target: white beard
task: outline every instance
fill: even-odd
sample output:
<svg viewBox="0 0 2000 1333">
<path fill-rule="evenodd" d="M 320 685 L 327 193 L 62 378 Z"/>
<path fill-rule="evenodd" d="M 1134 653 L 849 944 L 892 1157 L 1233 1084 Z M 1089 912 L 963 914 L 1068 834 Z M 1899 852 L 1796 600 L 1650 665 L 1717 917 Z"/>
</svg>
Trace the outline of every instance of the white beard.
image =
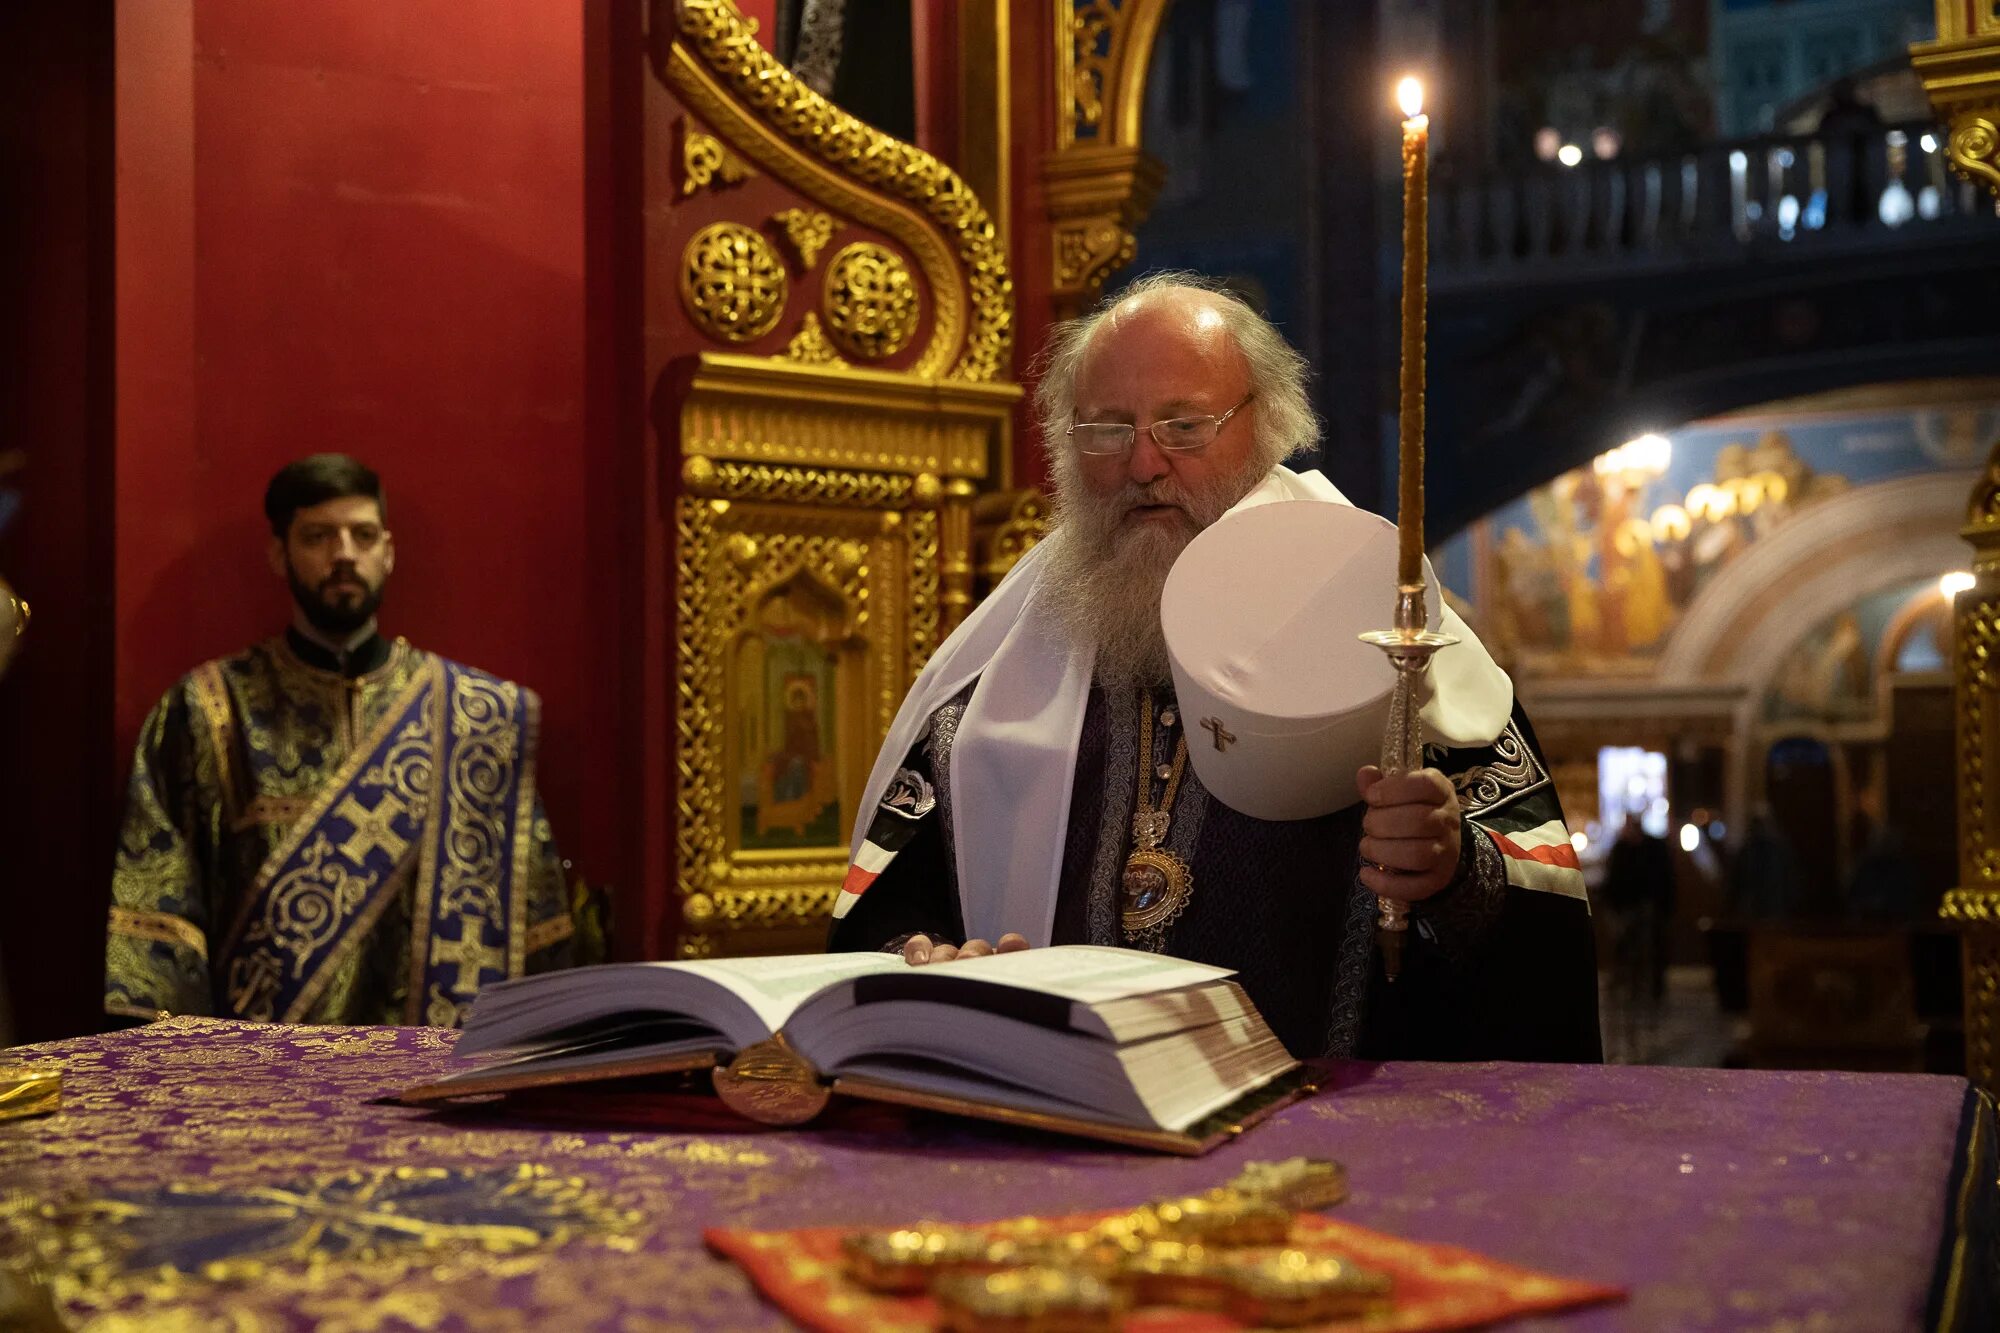
<svg viewBox="0 0 2000 1333">
<path fill-rule="evenodd" d="M 1043 542 L 1042 598 L 1068 637 L 1078 644 L 1095 644 L 1095 680 L 1108 687 L 1154 687 L 1170 683 L 1171 670 L 1160 619 L 1161 593 L 1174 562 L 1196 534 L 1221 516 L 1256 485 L 1260 475 L 1230 476 L 1196 492 L 1167 477 L 1144 487 L 1132 483 L 1108 496 L 1087 490 L 1072 457 L 1054 459 L 1054 495 L 1051 531 Z M 1172 504 L 1183 511 L 1171 521 L 1124 521 L 1132 509 L 1140 504 Z"/>
</svg>

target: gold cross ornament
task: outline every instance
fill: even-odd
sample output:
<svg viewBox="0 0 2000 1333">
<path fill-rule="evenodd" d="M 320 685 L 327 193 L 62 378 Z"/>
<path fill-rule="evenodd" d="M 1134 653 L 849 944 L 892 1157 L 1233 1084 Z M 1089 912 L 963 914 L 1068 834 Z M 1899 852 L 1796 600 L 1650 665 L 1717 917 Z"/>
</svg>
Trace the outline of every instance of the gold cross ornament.
<svg viewBox="0 0 2000 1333">
<path fill-rule="evenodd" d="M 353 831 L 340 848 L 342 854 L 357 862 L 364 860 L 371 850 L 378 847 L 384 850 L 393 861 L 400 861 L 409 844 L 408 839 L 395 831 L 393 822 L 407 813 L 407 809 L 393 793 L 385 791 L 373 810 L 366 809 L 351 795 L 345 796 L 332 813 L 352 825 Z"/>
<path fill-rule="evenodd" d="M 460 994 L 473 992 L 478 988 L 480 972 L 484 970 L 505 970 L 505 954 L 503 950 L 483 943 L 484 920 L 476 914 L 465 912 L 460 914 L 461 935 L 457 941 L 448 941 L 434 935 L 430 942 L 429 962 L 432 966 L 442 962 L 458 967 L 453 989 Z"/>
<path fill-rule="evenodd" d="M 1238 739 L 1225 728 L 1221 720 L 1215 716 L 1201 720 L 1200 726 L 1210 731 L 1213 738 L 1214 748 L 1218 751 L 1224 751 Z"/>
</svg>

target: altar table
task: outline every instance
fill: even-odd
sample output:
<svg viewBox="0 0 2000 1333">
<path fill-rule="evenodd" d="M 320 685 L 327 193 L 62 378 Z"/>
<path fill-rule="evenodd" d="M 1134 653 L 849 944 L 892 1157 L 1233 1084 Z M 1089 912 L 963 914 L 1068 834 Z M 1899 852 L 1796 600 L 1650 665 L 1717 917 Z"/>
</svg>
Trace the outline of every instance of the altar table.
<svg viewBox="0 0 2000 1333">
<path fill-rule="evenodd" d="M 1341 1219 L 1418 1240 L 1460 1245 L 1514 1264 L 1628 1287 L 1630 1300 L 1509 1328 L 1820 1331 L 1992 1327 L 1994 1172 L 1992 1107 L 1961 1080 L 1931 1076 L 1494 1064 L 1343 1064 L 1325 1089 L 1202 1159 L 1163 1157 L 932 1117 L 870 1110 L 807 1132 L 637 1131 L 417 1111 L 377 1100 L 434 1076 L 449 1058 L 454 1034 L 430 1029 L 284 1027 L 177 1018 L 130 1031 L 4 1052 L 5 1059 L 62 1067 L 62 1112 L 0 1126 L 0 1261 L 36 1252 L 71 1327 L 434 1329 L 783 1328 L 738 1270 L 703 1248 L 704 1226 L 881 1225 L 1124 1207 L 1221 1183 L 1247 1162 L 1305 1154 L 1342 1160 L 1353 1183 Z"/>
</svg>

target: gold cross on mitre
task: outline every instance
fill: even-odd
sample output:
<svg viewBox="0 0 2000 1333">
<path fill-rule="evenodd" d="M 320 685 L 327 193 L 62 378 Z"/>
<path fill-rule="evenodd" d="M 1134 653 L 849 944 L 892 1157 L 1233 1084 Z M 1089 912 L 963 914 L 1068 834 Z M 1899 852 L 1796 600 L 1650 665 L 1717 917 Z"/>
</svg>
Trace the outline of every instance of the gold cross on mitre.
<svg viewBox="0 0 2000 1333">
<path fill-rule="evenodd" d="M 459 940 L 447 941 L 434 934 L 430 942 L 429 963 L 435 965 L 441 962 L 457 966 L 453 989 L 461 994 L 475 991 L 479 984 L 479 973 L 483 970 L 505 970 L 505 954 L 502 949 L 483 944 L 484 920 L 475 913 L 463 912 L 459 915 L 461 931 Z"/>
<path fill-rule="evenodd" d="M 1225 751 L 1230 743 L 1234 743 L 1237 738 L 1225 728 L 1221 720 L 1215 716 L 1201 720 L 1199 726 L 1211 732 L 1216 750 Z"/>
<path fill-rule="evenodd" d="M 350 823 L 354 830 L 340 848 L 342 854 L 357 862 L 363 861 L 372 849 L 380 847 L 395 861 L 400 861 L 410 841 L 394 829 L 393 822 L 407 813 L 406 806 L 392 793 L 385 790 L 373 810 L 365 809 L 352 794 L 345 796 L 333 812 L 334 816 Z"/>
</svg>

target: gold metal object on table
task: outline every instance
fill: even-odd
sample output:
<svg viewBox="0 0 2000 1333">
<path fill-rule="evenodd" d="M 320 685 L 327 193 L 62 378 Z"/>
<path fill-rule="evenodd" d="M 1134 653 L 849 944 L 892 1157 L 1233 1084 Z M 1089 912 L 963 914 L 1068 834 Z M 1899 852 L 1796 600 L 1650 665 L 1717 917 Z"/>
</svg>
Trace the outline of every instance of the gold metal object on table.
<svg viewBox="0 0 2000 1333">
<path fill-rule="evenodd" d="M 1392 1291 L 1390 1278 L 1331 1257 L 1308 1254 L 1290 1245 L 1296 1211 L 1335 1204 L 1346 1197 L 1346 1173 L 1337 1162 L 1295 1157 L 1278 1163 L 1253 1163 L 1225 1186 L 1186 1197 L 1158 1200 L 1084 1226 L 1066 1226 L 1033 1216 L 973 1227 L 927 1223 L 894 1231 L 856 1233 L 843 1239 L 849 1278 L 871 1291 L 906 1295 L 928 1290 L 938 1299 L 946 1328 L 988 1331 L 1111 1328 L 1122 1310 L 1133 1305 L 1226 1311 L 1247 1324 L 1285 1328 L 1382 1308 Z"/>
<path fill-rule="evenodd" d="M 843 1238 L 842 1247 L 851 1277 L 869 1290 L 884 1293 L 917 1293 L 926 1290 L 940 1274 L 982 1274 L 1049 1258 L 1048 1253 L 1011 1241 L 997 1241 L 962 1228 L 923 1223 L 896 1231 L 855 1233 Z"/>
<path fill-rule="evenodd" d="M 781 1126 L 799 1125 L 810 1121 L 826 1107 L 831 1088 L 808 1062 L 794 1052 L 780 1035 L 744 1048 L 726 1065 L 715 1067 L 711 1076 L 717 1095 L 734 1112 L 758 1123 Z"/>
<path fill-rule="evenodd" d="M 1344 1202 L 1348 1194 L 1348 1178 L 1344 1166 L 1338 1161 L 1299 1156 L 1276 1162 L 1253 1162 L 1222 1188 L 1272 1202 L 1295 1211 L 1317 1211 Z"/>
<path fill-rule="evenodd" d="M 940 1279 L 934 1289 L 941 1316 L 941 1328 L 956 1333 L 1108 1333 L 1119 1328 L 1127 1305 L 1121 1291 L 1090 1275 L 1051 1268 L 1026 1268 L 978 1275 L 954 1275 Z"/>
<path fill-rule="evenodd" d="M 1432 654 L 1457 642 L 1457 638 L 1425 629 L 1424 588 L 1422 583 L 1399 587 L 1394 629 L 1371 631 L 1360 635 L 1361 640 L 1383 650 L 1397 673 L 1379 764 L 1385 777 L 1406 775 L 1422 768 L 1422 726 L 1418 687 Z M 1385 896 L 1378 899 L 1377 938 L 1387 979 L 1392 982 L 1400 977 L 1410 909 L 1406 903 Z"/>
<path fill-rule="evenodd" d="M 55 1113 L 60 1109 L 61 1071 L 53 1067 L 0 1064 L 0 1122 Z"/>
</svg>

